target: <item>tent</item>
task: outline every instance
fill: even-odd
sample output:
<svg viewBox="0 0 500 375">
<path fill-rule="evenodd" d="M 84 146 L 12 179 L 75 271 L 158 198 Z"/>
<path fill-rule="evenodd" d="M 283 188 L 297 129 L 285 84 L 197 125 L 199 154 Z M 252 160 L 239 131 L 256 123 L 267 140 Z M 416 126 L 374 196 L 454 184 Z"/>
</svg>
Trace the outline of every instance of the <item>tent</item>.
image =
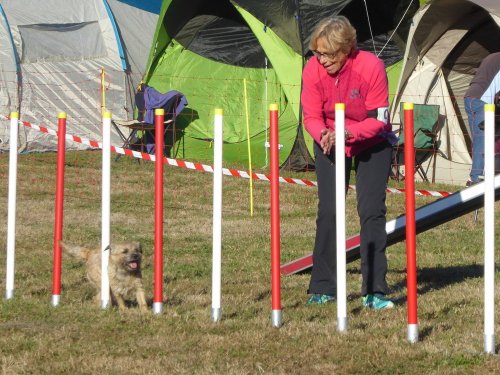
<svg viewBox="0 0 500 375">
<path fill-rule="evenodd" d="M 55 129 L 58 112 L 68 112 L 68 132 L 86 138 L 99 140 L 101 136 L 100 124 L 101 112 L 104 107 L 113 113 L 113 117 L 121 119 L 132 119 L 134 110 L 134 93 L 143 76 L 161 5 L 161 0 L 2 0 L 0 4 L 0 103 L 0 114 L 7 115 L 13 111 L 19 112 L 22 120 Z M 43 151 L 57 149 L 54 137 L 22 126 L 19 142 L 20 151 Z M 0 151 L 8 149 L 9 138 L 8 125 L 3 120 L 0 124 Z M 112 141 L 117 144 L 121 139 L 113 132 Z M 68 143 L 68 148 L 81 148 L 77 143 Z"/>
<path fill-rule="evenodd" d="M 401 60 L 409 22 L 419 5 L 417 0 L 267 0 L 224 0 L 202 1 L 165 0 L 162 6 L 149 59 L 145 82 L 159 91 L 178 90 L 186 95 L 190 106 L 177 119 L 178 140 L 171 156 L 193 160 L 208 160 L 212 159 L 213 117 L 215 107 L 224 110 L 224 161 L 247 163 L 250 156 L 255 166 L 266 166 L 267 160 L 269 103 L 279 103 L 279 127 L 280 163 L 294 169 L 302 169 L 310 165 L 312 141 L 302 129 L 300 108 L 301 74 L 304 62 L 311 54 L 307 47 L 310 33 L 319 19 L 341 13 L 349 18 L 358 31 L 358 41 L 361 48 L 375 51 L 385 62 L 389 72 L 399 72 L 397 63 Z"/>
<path fill-rule="evenodd" d="M 425 104 L 436 104 L 440 106 L 439 138 L 439 151 L 435 165 L 429 160 L 425 168 L 429 168 L 428 173 L 434 174 L 436 182 L 462 184 L 467 180 L 471 162 L 470 152 L 471 150 L 469 129 L 463 103 L 464 94 L 482 59 L 490 53 L 500 51 L 500 0 L 436 0 L 431 2 L 416 13 L 409 33 L 401 75 L 391 112 L 393 122 L 399 122 L 399 107 L 401 102 L 409 102 Z"/>
</svg>

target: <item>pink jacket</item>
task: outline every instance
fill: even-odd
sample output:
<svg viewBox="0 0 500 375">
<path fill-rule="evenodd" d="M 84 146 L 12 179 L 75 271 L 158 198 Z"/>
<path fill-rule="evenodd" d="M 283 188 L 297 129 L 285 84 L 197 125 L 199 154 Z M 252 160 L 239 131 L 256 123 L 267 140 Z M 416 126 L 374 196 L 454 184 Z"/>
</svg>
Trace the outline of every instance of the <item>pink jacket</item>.
<svg viewBox="0 0 500 375">
<path fill-rule="evenodd" d="M 372 53 L 358 50 L 348 58 L 341 70 L 336 75 L 329 75 L 319 62 L 316 57 L 310 58 L 303 71 L 303 87 L 301 97 L 301 102 L 303 109 L 305 128 L 319 144 L 321 131 L 326 128 L 335 129 L 335 103 L 345 103 L 345 127 L 353 137 L 346 141 L 346 155 L 350 157 L 358 154 L 364 150 L 386 139 L 391 142 L 395 139 L 390 122 L 385 123 L 376 119 L 376 117 L 367 117 L 369 111 L 388 107 L 388 83 L 383 61 L 379 59 Z"/>
</svg>

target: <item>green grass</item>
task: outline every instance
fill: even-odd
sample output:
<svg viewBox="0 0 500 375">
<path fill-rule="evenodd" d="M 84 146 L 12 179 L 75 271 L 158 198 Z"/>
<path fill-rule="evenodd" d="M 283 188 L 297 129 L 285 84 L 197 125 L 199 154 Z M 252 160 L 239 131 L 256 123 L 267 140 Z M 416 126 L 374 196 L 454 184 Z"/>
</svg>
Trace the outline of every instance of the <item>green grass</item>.
<svg viewBox="0 0 500 375">
<path fill-rule="evenodd" d="M 50 306 L 55 192 L 55 153 L 19 155 L 17 217 L 15 299 L 0 302 L 0 374 L 392 374 L 491 374 L 500 372 L 500 357 L 483 355 L 483 211 L 479 211 L 478 222 L 471 213 L 417 236 L 420 343 L 409 344 L 407 340 L 405 247 L 403 242 L 388 248 L 389 271 L 388 278 L 397 306 L 392 311 L 374 312 L 361 309 L 359 260 L 348 266 L 348 332 L 342 335 L 336 331 L 336 305 L 305 306 L 309 274 L 282 277 L 283 326 L 279 329 L 271 327 L 269 183 L 254 180 L 254 215 L 250 217 L 248 180 L 224 176 L 223 202 L 222 320 L 216 324 L 210 320 L 211 300 L 212 218 L 212 175 L 173 167 L 165 167 L 164 272 L 164 312 L 161 316 L 141 315 L 135 307 L 122 313 L 115 309 L 103 311 L 93 301 L 94 291 L 85 280 L 85 270 L 79 262 L 63 256 L 62 293 L 60 307 Z M 123 157 L 112 165 L 112 241 L 139 240 L 145 249 L 144 280 L 150 302 L 153 294 L 154 199 L 154 165 Z M 73 152 L 67 154 L 64 238 L 68 243 L 94 245 L 100 244 L 100 152 Z M 280 191 L 281 211 L 281 260 L 286 262 L 310 253 L 313 245 L 317 201 L 315 188 L 283 184 Z M 6 248 L 8 155 L 0 153 L 0 249 Z M 352 235 L 359 230 L 354 193 L 350 191 L 347 198 L 347 232 Z M 404 195 L 388 194 L 388 220 L 404 212 Z M 0 289 L 5 290 L 5 250 L 0 250 Z M 419 185 L 419 189 L 456 190 L 460 187 Z M 288 173 L 289 176 L 315 180 L 314 173 Z M 418 206 L 431 202 L 433 198 L 416 197 Z M 496 273 L 496 291 L 500 290 L 500 276 Z M 403 187 L 392 182 L 391 187 Z"/>
</svg>

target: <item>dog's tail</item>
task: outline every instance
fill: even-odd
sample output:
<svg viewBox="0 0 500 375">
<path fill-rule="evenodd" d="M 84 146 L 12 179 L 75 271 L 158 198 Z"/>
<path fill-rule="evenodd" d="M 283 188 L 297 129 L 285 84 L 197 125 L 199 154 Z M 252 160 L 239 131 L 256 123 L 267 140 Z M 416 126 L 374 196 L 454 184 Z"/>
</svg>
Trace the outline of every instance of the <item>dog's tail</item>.
<svg viewBox="0 0 500 375">
<path fill-rule="evenodd" d="M 91 249 L 79 246 L 72 246 L 67 244 L 60 240 L 60 244 L 63 250 L 70 255 L 76 258 L 80 259 L 87 260 L 91 252 Z"/>
</svg>

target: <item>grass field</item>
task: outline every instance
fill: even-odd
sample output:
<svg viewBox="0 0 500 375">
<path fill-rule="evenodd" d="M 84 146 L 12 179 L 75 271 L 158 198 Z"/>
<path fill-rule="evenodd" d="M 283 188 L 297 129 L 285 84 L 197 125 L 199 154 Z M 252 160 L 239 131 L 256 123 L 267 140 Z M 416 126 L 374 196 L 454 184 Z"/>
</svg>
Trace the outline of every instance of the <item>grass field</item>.
<svg viewBox="0 0 500 375">
<path fill-rule="evenodd" d="M 269 183 L 254 181 L 254 215 L 250 217 L 248 180 L 224 176 L 223 209 L 222 320 L 216 324 L 211 321 L 212 197 L 212 175 L 173 167 L 165 167 L 164 280 L 164 313 L 141 315 L 135 306 L 122 313 L 115 309 L 101 310 L 93 301 L 94 290 L 86 283 L 84 266 L 72 259 L 63 256 L 62 293 L 60 307 L 50 306 L 51 290 L 55 187 L 55 153 L 19 155 L 17 217 L 15 299 L 0 302 L 0 374 L 489 374 L 500 373 L 500 357 L 483 354 L 483 213 L 480 209 L 477 222 L 472 213 L 419 235 L 417 241 L 420 343 L 409 344 L 406 338 L 407 322 L 404 242 L 387 249 L 389 264 L 388 280 L 397 306 L 394 310 L 378 312 L 364 310 L 361 306 L 359 261 L 348 265 L 348 332 L 342 335 L 336 331 L 336 305 L 305 306 L 309 274 L 282 277 L 283 326 L 279 329 L 271 327 Z M 153 291 L 154 165 L 123 157 L 112 165 L 112 241 L 139 240 L 145 249 L 144 279 L 150 303 Z M 64 240 L 74 244 L 100 245 L 100 152 L 70 152 L 66 158 L 66 193 L 64 207 Z M 311 252 L 314 236 L 316 205 L 316 188 L 281 184 L 281 259 L 286 262 Z M 0 153 L 0 288 L 5 291 L 8 155 Z M 347 231 L 352 235 L 359 230 L 354 204 L 354 193 L 350 191 L 347 198 Z M 404 195 L 388 194 L 388 220 L 404 212 Z M 496 321 L 500 319 L 499 307 L 500 273 L 496 268 Z M 419 185 L 419 189 L 456 190 L 460 187 Z M 315 181 L 313 172 L 290 175 Z M 435 199 L 417 197 L 417 207 Z M 390 181 L 392 187 L 403 187 Z M 497 202 L 497 223 L 500 216 Z"/>
</svg>

